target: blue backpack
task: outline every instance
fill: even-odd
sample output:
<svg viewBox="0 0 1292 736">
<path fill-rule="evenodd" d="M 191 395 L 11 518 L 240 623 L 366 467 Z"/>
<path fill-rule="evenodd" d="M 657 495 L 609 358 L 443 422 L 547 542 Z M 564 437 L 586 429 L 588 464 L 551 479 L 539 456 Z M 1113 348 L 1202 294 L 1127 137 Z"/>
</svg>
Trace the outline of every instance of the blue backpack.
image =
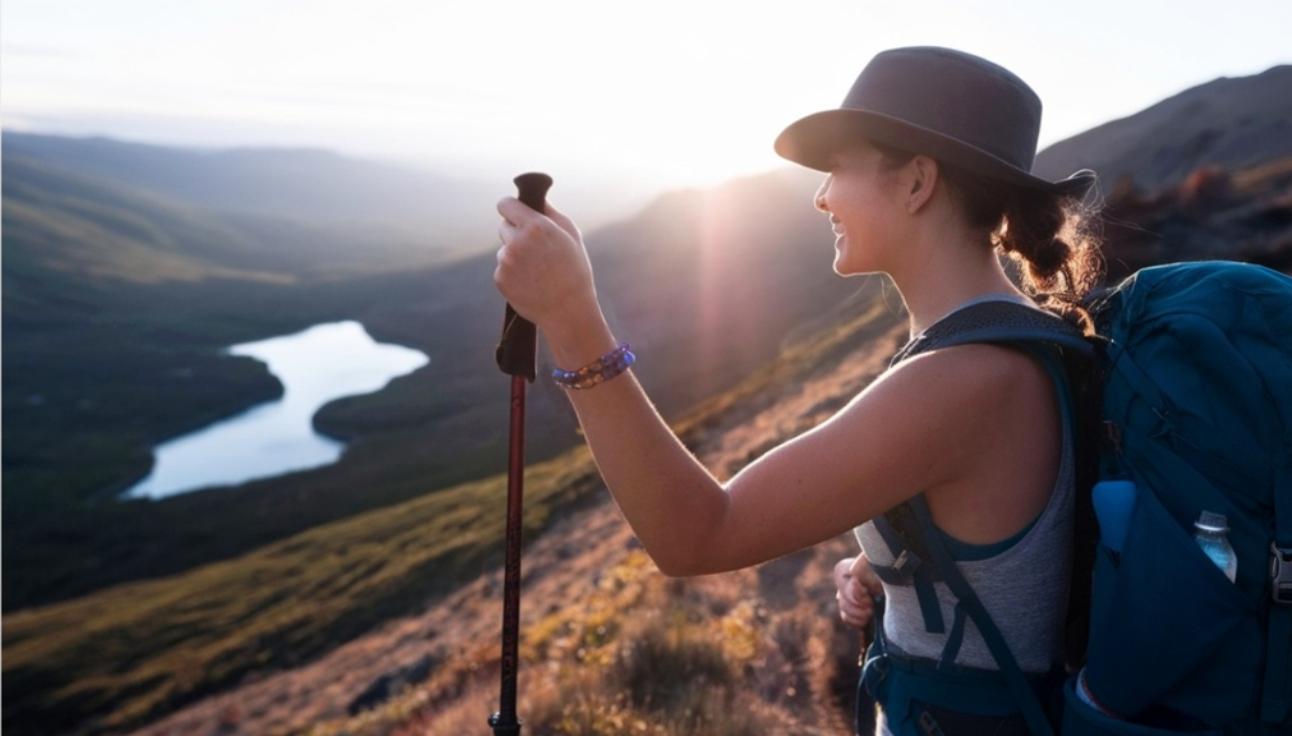
<svg viewBox="0 0 1292 736">
<path fill-rule="evenodd" d="M 1073 423 L 1078 462 L 1073 576 L 1062 678 L 1024 676 L 1000 633 L 939 539 L 922 493 L 875 521 L 905 569 L 876 569 L 882 578 L 913 585 L 923 601 L 935 580 L 945 583 L 981 633 L 1000 670 L 990 675 L 1036 734 L 1292 734 L 1292 278 L 1261 266 L 1223 260 L 1149 266 L 1087 299 L 1099 336 L 1088 338 L 1060 318 L 1011 302 L 984 302 L 953 312 L 899 352 L 893 363 L 927 350 L 970 342 L 1003 343 L 1039 356 L 1062 389 L 1064 419 Z M 1233 583 L 1195 539 L 1194 526 L 1204 512 L 1224 515 L 1237 570 Z M 869 650 L 862 680 L 872 686 L 886 674 L 882 634 Z M 957 697 L 944 686 L 941 692 L 902 692 L 901 699 L 948 704 Z M 1122 490 L 1117 507 L 1096 509 L 1091 488 Z M 906 689 L 937 689 L 942 665 Z M 971 687 L 962 672 L 949 675 L 954 690 Z M 1078 672 L 1088 698 L 1077 697 Z"/>
</svg>

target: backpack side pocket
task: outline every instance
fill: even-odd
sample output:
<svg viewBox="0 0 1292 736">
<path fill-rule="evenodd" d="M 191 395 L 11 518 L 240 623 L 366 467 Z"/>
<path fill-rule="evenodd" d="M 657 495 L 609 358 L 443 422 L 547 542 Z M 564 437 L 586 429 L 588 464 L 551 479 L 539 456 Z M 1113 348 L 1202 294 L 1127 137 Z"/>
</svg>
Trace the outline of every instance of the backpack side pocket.
<svg viewBox="0 0 1292 736">
<path fill-rule="evenodd" d="M 1141 484 L 1120 557 L 1101 545 L 1097 565 L 1086 685 L 1109 710 L 1134 719 L 1151 706 L 1161 706 L 1204 722 L 1219 723 L 1251 713 L 1263 651 L 1259 614 L 1254 603 L 1223 574 L 1151 491 Z M 1177 687 L 1188 696 L 1175 701 L 1172 696 Z"/>
</svg>

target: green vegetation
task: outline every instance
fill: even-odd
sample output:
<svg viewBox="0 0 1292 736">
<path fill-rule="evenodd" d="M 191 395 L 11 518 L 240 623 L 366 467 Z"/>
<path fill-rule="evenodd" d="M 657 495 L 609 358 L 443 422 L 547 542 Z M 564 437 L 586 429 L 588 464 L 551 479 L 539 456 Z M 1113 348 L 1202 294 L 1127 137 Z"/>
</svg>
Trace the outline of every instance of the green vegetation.
<svg viewBox="0 0 1292 736">
<path fill-rule="evenodd" d="M 505 531 L 505 475 L 496 475 L 432 493 L 429 485 L 413 500 L 320 526 L 238 557 L 158 580 L 122 584 L 66 602 L 10 613 L 4 619 L 5 729 L 17 734 L 59 731 L 92 721 L 96 728 L 130 728 L 234 684 L 251 671 L 296 666 L 383 621 L 420 610 L 431 601 L 499 563 Z M 783 381 L 794 381 L 822 366 L 823 357 L 850 349 L 892 327 L 894 319 L 881 304 L 873 304 L 867 312 L 787 346 L 775 368 L 754 373 L 728 395 L 705 403 L 673 426 L 686 443 L 713 426 L 739 397 L 770 393 Z M 581 444 L 548 461 L 530 464 L 525 471 L 525 540 L 534 540 L 550 522 L 603 488 L 589 451 Z M 684 667 L 692 654 L 673 655 L 667 643 L 626 656 L 666 658 L 680 656 Z M 600 619 L 585 632 L 588 644 L 608 642 L 606 630 L 596 631 L 614 617 Z M 526 635 L 530 658 L 539 657 L 554 640 Z M 660 692 L 651 708 L 688 696 Z M 595 706 L 591 712 L 562 715 L 577 720 L 595 717 Z M 544 625 L 555 636 L 555 619 Z"/>
<path fill-rule="evenodd" d="M 435 596 L 495 565 L 497 548 L 504 535 L 505 477 L 496 476 L 318 528 L 270 545 L 238 559 L 211 564 L 179 576 L 117 586 L 69 602 L 7 614 L 4 627 L 5 730 L 15 733 L 45 733 L 64 730 L 95 716 L 97 727 L 125 728 L 234 683 L 253 669 L 295 666 L 393 616 L 410 613 Z M 532 468 L 527 471 L 525 522 L 527 538 L 543 527 L 553 509 L 592 489 L 597 478 L 585 448 Z"/>
</svg>

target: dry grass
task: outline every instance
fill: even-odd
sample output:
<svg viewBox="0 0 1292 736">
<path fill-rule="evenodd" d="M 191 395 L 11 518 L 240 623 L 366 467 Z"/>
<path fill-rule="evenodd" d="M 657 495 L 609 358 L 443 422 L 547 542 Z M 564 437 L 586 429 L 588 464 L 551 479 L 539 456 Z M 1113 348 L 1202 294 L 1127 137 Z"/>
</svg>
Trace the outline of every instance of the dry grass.
<svg viewBox="0 0 1292 736">
<path fill-rule="evenodd" d="M 173 577 L 115 587 L 77 600 L 6 616 L 4 626 L 6 718 L 20 723 L 25 709 L 65 715 L 65 731 L 138 728 L 157 734 L 315 734 L 458 733 L 483 730 L 485 716 L 497 707 L 499 574 L 506 478 L 498 475 L 308 531 L 245 556 Z M 857 645 L 835 621 L 830 565 L 850 548 L 846 539 L 737 573 L 684 580 L 664 579 L 641 551 L 623 545 L 630 532 L 603 496 L 587 514 L 580 510 L 602 487 L 589 451 L 583 446 L 525 471 L 526 601 L 548 600 L 548 609 L 523 608 L 520 712 L 531 733 L 643 732 L 658 733 L 745 733 L 757 722 L 761 732 L 839 731 L 848 704 L 840 701 Z M 895 346 L 897 317 L 878 306 L 787 347 L 780 360 L 688 414 L 674 429 L 716 475 L 725 478 L 775 444 L 819 421 L 878 373 Z M 376 627 L 427 598 L 438 602 L 424 615 L 437 633 L 433 671 L 416 685 L 381 695 L 378 706 L 347 715 L 356 690 L 392 668 L 391 655 L 408 650 L 409 634 L 379 639 Z M 568 523 L 581 532 L 592 518 L 606 531 L 597 537 L 543 538 L 549 526 Z M 831 652 L 855 650 L 841 659 Z"/>
<path fill-rule="evenodd" d="M 808 603 L 778 615 L 749 597 L 730 606 L 727 597 L 739 594 L 739 586 L 718 586 L 709 591 L 659 575 L 642 551 L 631 551 L 609 572 L 595 594 L 525 628 L 522 639 L 527 643 L 518 685 L 518 710 L 525 733 L 567 736 L 596 736 L 633 733 L 681 736 L 840 732 L 845 708 L 830 692 L 817 690 L 827 679 L 812 676 L 833 666 L 821 647 L 810 646 L 824 619 L 820 610 Z M 407 698 L 427 703 L 426 711 L 409 721 L 407 706 L 393 701 L 384 717 L 373 713 L 369 722 L 391 724 L 384 730 L 358 730 L 353 720 L 337 728 L 311 730 L 311 736 L 368 733 L 414 733 L 431 736 L 467 733 L 480 728 L 497 703 L 497 670 L 491 667 L 455 697 L 432 707 L 428 688 Z"/>
</svg>

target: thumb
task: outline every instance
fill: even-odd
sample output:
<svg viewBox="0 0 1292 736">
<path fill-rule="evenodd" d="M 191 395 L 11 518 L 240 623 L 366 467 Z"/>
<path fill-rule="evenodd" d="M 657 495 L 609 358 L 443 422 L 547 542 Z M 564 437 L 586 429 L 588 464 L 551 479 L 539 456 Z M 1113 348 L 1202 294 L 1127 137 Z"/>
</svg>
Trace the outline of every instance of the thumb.
<svg viewBox="0 0 1292 736">
<path fill-rule="evenodd" d="M 871 568 L 868 558 L 863 554 L 859 554 L 854 561 L 850 571 L 851 576 L 855 579 L 873 596 L 883 595 L 883 584 Z"/>
</svg>

